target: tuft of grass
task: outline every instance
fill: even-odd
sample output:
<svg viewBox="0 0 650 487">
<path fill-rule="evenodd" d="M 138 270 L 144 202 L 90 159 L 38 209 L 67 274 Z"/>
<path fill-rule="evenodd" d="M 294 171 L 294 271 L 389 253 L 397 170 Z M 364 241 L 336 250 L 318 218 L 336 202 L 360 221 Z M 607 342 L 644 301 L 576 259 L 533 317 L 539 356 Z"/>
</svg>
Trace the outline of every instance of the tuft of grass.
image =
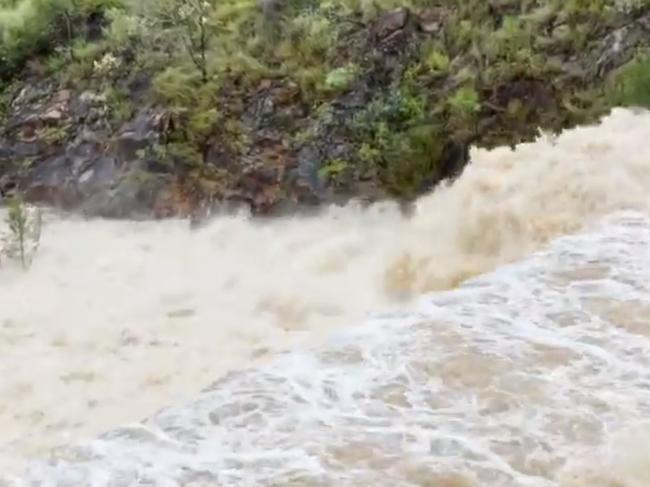
<svg viewBox="0 0 650 487">
<path fill-rule="evenodd" d="M 357 78 L 359 73 L 359 67 L 354 64 L 349 64 L 349 65 L 331 70 L 327 75 L 325 81 L 325 86 L 328 91 L 335 92 L 340 92 L 349 88 Z"/>
<path fill-rule="evenodd" d="M 453 114 L 465 119 L 473 117 L 480 110 L 480 106 L 479 96 L 473 86 L 463 86 L 456 91 L 453 95 L 448 98 L 448 103 L 452 113 Z"/>
<path fill-rule="evenodd" d="M 326 180 L 335 182 L 344 172 L 348 170 L 351 166 L 350 162 L 342 159 L 333 159 L 328 161 L 319 169 L 318 173 L 321 178 Z"/>
</svg>

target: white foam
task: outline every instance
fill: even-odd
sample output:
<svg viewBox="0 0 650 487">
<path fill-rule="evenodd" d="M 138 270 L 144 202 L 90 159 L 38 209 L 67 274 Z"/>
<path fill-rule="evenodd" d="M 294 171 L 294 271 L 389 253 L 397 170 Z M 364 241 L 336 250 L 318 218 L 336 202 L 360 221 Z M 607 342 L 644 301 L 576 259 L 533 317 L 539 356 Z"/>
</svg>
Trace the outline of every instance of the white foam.
<svg viewBox="0 0 650 487">
<path fill-rule="evenodd" d="M 624 214 L 610 219 L 598 231 L 560 240 L 532 258 L 471 281 L 457 290 L 423 297 L 411 310 L 376 317 L 364 326 L 342 332 L 314 351 L 292 352 L 260 368 L 236 372 L 215 383 L 187 405 L 167 408 L 143 423 L 117 429 L 81 447 L 58 450 L 50 464 L 34 465 L 28 478 L 45 486 L 170 485 L 269 486 L 273 485 L 416 486 L 442 475 L 452 475 L 449 485 L 481 485 L 546 486 L 589 480 L 588 485 L 644 485 L 633 479 L 647 479 L 648 456 L 634 450 L 642 444 L 628 441 L 629 452 L 618 451 L 612 468 L 595 472 L 588 452 L 606 447 L 611 432 L 643 424 L 650 412 L 650 323 L 647 318 L 650 300 L 650 222 L 642 215 Z M 616 322 L 620 316 L 641 318 L 647 328 L 633 331 Z M 577 469 L 570 463 L 578 457 L 593 468 Z M 611 476 L 620 483 L 607 484 Z"/>
</svg>

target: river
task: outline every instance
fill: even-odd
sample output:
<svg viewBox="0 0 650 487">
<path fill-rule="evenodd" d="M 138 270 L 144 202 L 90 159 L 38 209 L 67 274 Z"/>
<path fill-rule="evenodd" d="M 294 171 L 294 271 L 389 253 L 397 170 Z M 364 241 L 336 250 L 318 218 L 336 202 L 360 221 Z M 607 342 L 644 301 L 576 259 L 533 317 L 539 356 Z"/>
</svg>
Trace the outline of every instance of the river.
<svg viewBox="0 0 650 487">
<path fill-rule="evenodd" d="M 650 425 L 650 280 L 650 113 L 617 109 L 597 126 L 581 127 L 517 147 L 472 151 L 472 163 L 457 181 L 419 199 L 413 215 L 405 216 L 392 206 L 328 208 L 319 215 L 253 222 L 245 215 L 219 216 L 195 230 L 184 221 L 124 222 L 46 214 L 41 247 L 29 272 L 3 265 L 0 276 L 0 486 L 172 487 L 335 486 L 553 486 L 633 487 L 650 485 Z"/>
</svg>

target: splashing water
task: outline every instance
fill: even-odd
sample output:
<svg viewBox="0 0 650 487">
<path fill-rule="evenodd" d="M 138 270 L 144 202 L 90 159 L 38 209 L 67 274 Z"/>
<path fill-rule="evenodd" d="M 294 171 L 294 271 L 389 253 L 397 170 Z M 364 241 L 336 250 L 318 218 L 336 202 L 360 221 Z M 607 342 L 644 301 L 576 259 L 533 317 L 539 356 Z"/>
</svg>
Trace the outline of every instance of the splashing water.
<svg viewBox="0 0 650 487">
<path fill-rule="evenodd" d="M 180 221 L 135 223 L 50 217 L 44 224 L 42 248 L 28 274 L 3 267 L 0 281 L 0 468 L 42 485 L 305 486 L 497 485 L 638 486 L 650 483 L 650 462 L 610 446 L 648 444 L 638 424 L 650 409 L 650 267 L 650 220 L 646 220 L 650 181 L 650 114 L 617 109 L 598 126 L 580 128 L 517 148 L 472 152 L 472 163 L 452 186 L 444 187 L 418 201 L 416 213 L 407 219 L 391 206 L 331 208 L 318 217 L 283 219 L 260 225 L 240 216 L 220 217 L 196 232 Z M 554 241 L 548 249 L 513 266 L 503 266 L 531 254 L 552 239 L 579 230 L 618 210 L 636 210 L 610 219 L 591 232 Z M 97 440 L 55 450 L 51 464 L 32 462 L 28 473 L 20 473 L 25 458 L 46 456 L 47 449 L 106 433 Z M 407 310 L 364 322 L 364 315 L 401 304 Z M 455 290 L 408 301 L 425 292 L 452 289 L 467 278 L 498 269 Z M 199 390 L 220 377 L 225 377 L 199 395 Z M 150 421 L 116 429 L 149 416 Z"/>
</svg>

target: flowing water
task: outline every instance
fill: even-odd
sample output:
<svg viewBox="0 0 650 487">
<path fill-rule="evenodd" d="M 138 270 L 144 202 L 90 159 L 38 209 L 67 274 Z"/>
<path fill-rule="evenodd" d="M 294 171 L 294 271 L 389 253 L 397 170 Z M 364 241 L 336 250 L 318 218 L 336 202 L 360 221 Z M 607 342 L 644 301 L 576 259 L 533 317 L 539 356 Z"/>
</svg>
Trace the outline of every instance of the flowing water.
<svg viewBox="0 0 650 487">
<path fill-rule="evenodd" d="M 391 206 L 331 208 L 318 216 L 253 223 L 244 216 L 219 216 L 202 229 L 190 230 L 186 222 L 114 222 L 47 215 L 39 254 L 27 274 L 6 265 L 0 271 L 0 480 L 11 486 L 175 487 L 332 486 L 548 486 L 641 487 L 650 483 L 650 348 L 650 113 L 616 110 L 598 126 L 580 128 L 510 150 L 473 151 L 472 163 L 458 181 L 422 198 L 408 218 Z"/>
</svg>

